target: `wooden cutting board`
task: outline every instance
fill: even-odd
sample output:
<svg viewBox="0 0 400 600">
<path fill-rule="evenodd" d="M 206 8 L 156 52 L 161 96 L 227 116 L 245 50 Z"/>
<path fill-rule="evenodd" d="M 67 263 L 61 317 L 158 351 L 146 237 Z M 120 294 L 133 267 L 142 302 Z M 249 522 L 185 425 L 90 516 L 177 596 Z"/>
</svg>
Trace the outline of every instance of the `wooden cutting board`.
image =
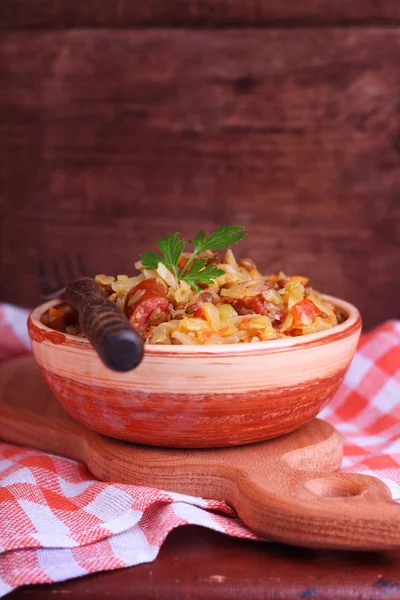
<svg viewBox="0 0 400 600">
<path fill-rule="evenodd" d="M 0 438 L 8 442 L 39 449 L 83 462 L 97 479 L 144 485 L 206 498 L 225 500 L 251 529 L 268 538 L 300 546 L 347 549 L 374 550 L 400 548 L 400 506 L 393 501 L 387 487 L 377 479 L 363 475 L 339 473 L 342 455 L 341 437 L 327 422 L 315 419 L 295 432 L 274 440 L 236 448 L 195 450 L 179 450 L 140 446 L 105 437 L 91 431 L 70 418 L 47 389 L 33 358 L 23 357 L 6 363 L 0 367 Z"/>
</svg>

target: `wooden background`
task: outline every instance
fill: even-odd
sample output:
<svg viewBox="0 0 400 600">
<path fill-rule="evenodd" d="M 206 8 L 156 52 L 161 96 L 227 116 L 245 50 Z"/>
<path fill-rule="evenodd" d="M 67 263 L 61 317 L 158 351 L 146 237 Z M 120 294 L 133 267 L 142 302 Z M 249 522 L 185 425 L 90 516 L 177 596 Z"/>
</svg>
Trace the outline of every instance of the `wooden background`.
<svg viewBox="0 0 400 600">
<path fill-rule="evenodd" d="M 314 287 L 358 304 L 367 329 L 386 319 L 399 316 L 400 276 L 399 264 L 400 182 L 400 4 L 397 0 L 153 0 L 142 2 L 121 0 L 1 0 L 0 17 L 0 300 L 31 306 L 39 301 L 35 280 L 35 265 L 39 255 L 58 257 L 65 253 L 81 252 L 94 272 L 131 272 L 139 251 L 155 249 L 156 236 L 179 230 L 187 236 L 225 224 L 245 225 L 249 237 L 237 248 L 241 255 L 252 255 L 267 272 L 282 268 L 292 273 L 310 275 Z"/>
<path fill-rule="evenodd" d="M 0 300 L 30 305 L 38 302 L 34 272 L 38 255 L 55 256 L 80 250 L 94 271 L 131 271 L 138 251 L 154 248 L 155 236 L 180 230 L 186 235 L 223 224 L 244 224 L 250 233 L 240 252 L 254 256 L 266 270 L 280 268 L 311 275 L 315 286 L 356 303 L 362 311 L 367 328 L 399 314 L 400 280 L 399 260 L 400 120 L 400 0 L 53 0 L 0 0 Z M 256 544 L 184 527 L 170 536 L 155 563 L 44 588 L 17 591 L 14 598 L 93 597 L 137 598 L 138 590 L 145 597 L 183 598 L 201 594 L 205 598 L 281 598 L 318 597 L 322 600 L 367 598 L 385 600 L 398 598 L 400 558 L 396 555 L 356 555 L 298 550 L 270 544 Z"/>
</svg>

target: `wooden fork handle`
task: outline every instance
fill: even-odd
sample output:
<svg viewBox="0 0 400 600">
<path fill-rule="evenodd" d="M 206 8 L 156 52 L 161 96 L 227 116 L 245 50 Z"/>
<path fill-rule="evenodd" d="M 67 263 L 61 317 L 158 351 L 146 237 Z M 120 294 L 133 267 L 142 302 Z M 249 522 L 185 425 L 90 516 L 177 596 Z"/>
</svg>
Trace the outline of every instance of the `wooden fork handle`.
<svg viewBox="0 0 400 600">
<path fill-rule="evenodd" d="M 82 330 L 105 365 L 112 370 L 122 372 L 134 369 L 142 361 L 144 350 L 143 339 L 133 328 L 126 317 L 116 305 L 104 297 L 97 283 L 89 277 L 83 277 L 74 281 L 67 286 L 64 297 L 67 303 L 78 313 L 80 325 Z"/>
</svg>

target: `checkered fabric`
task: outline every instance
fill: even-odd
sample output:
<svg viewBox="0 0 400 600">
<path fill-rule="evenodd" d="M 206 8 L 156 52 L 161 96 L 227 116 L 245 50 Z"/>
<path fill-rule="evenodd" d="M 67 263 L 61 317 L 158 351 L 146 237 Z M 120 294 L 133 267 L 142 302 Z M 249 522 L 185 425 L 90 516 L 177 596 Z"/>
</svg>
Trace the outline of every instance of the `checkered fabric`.
<svg viewBox="0 0 400 600">
<path fill-rule="evenodd" d="M 103 483 L 94 479 L 82 464 L 30 449 L 22 448 L 0 442 L 0 597 L 23 584 L 50 583 L 101 571 L 120 568 L 154 560 L 165 538 L 172 529 L 182 524 L 197 524 L 238 537 L 259 540 L 257 536 L 241 523 L 232 510 L 222 502 L 210 501 L 138 486 Z M 344 470 L 372 474 L 382 479 L 390 488 L 395 499 L 400 500 L 400 322 L 389 321 L 368 334 L 362 336 L 358 350 L 342 387 L 321 416 L 329 421 L 343 434 L 345 445 Z M 29 351 L 29 342 L 26 330 L 26 311 L 7 305 L 0 305 L 0 361 Z"/>
</svg>

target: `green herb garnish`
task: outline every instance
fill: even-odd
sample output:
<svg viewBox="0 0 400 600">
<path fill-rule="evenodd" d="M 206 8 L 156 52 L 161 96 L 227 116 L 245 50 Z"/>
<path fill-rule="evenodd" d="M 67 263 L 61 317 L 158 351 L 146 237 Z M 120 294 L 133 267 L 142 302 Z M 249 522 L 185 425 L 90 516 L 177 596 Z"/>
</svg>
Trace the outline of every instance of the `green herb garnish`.
<svg viewBox="0 0 400 600">
<path fill-rule="evenodd" d="M 144 268 L 153 270 L 157 269 L 159 262 L 163 264 L 173 272 L 174 276 L 178 279 L 179 276 L 178 271 L 178 260 L 185 247 L 185 242 L 180 233 L 176 233 L 164 238 L 158 237 L 157 241 L 158 247 L 163 256 L 160 256 L 155 253 L 151 252 L 140 254 L 140 258 L 144 267 Z"/>
<path fill-rule="evenodd" d="M 153 270 L 157 269 L 159 263 L 163 264 L 172 271 L 177 280 L 184 281 L 197 291 L 200 289 L 197 284 L 201 283 L 206 284 L 211 284 L 218 277 L 224 274 L 223 270 L 218 268 L 213 265 L 206 265 L 207 260 L 203 258 L 195 258 L 199 253 L 206 250 L 218 250 L 228 248 L 239 241 L 246 235 L 243 227 L 234 226 L 230 227 L 221 227 L 207 237 L 205 231 L 201 231 L 190 241 L 194 246 L 194 250 L 183 269 L 180 269 L 178 265 L 179 258 L 186 245 L 185 241 L 180 233 L 175 233 L 164 238 L 159 237 L 157 241 L 159 250 L 161 255 L 151 252 L 141 254 L 140 258 L 144 268 Z"/>
</svg>

